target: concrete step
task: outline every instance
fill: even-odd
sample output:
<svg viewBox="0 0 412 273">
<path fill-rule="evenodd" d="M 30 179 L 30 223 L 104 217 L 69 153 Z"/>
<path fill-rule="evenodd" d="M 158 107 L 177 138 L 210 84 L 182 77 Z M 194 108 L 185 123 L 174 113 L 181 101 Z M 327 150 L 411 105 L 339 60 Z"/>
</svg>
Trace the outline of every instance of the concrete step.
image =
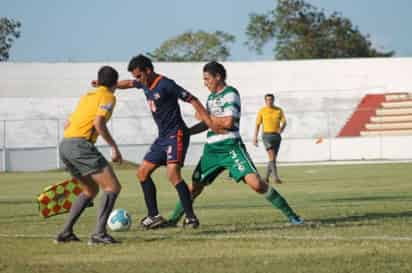
<svg viewBox="0 0 412 273">
<path fill-rule="evenodd" d="M 403 100 L 401 101 L 392 101 L 384 102 L 382 103 L 382 107 L 387 108 L 405 108 L 412 107 L 412 100 Z"/>
<path fill-rule="evenodd" d="M 399 115 L 412 114 L 412 107 L 410 108 L 391 108 L 387 109 L 385 108 L 377 109 L 376 111 L 376 115 L 378 116 L 395 115 Z"/>
<path fill-rule="evenodd" d="M 377 116 L 371 117 L 370 121 L 373 123 L 390 122 L 403 122 L 408 121 L 412 122 L 412 115 L 393 115 L 389 116 Z"/>
<path fill-rule="evenodd" d="M 393 129 L 412 129 L 412 122 L 387 122 L 385 123 L 367 123 L 365 126 L 366 129 L 370 130 L 374 130 Z"/>
<path fill-rule="evenodd" d="M 412 135 L 412 129 L 407 129 L 403 130 L 375 130 L 361 131 L 360 134 L 362 136 L 397 136 Z"/>
<path fill-rule="evenodd" d="M 406 92 L 404 93 L 391 93 L 385 94 L 385 100 L 388 101 L 394 101 L 399 100 L 412 99 L 412 95 L 410 93 L 406 93 Z"/>
</svg>

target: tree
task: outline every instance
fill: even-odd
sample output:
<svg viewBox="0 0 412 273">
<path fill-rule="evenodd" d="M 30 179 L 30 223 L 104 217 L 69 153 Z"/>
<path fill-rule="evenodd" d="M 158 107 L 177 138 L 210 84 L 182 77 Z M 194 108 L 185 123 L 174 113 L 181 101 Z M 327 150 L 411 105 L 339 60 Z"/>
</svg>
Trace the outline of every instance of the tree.
<svg viewBox="0 0 412 273">
<path fill-rule="evenodd" d="M 352 22 L 337 12 L 333 12 L 330 16 L 326 15 L 324 10 L 321 10 L 309 4 L 303 0 L 279 0 L 276 8 L 264 14 L 258 14 L 254 13 L 249 15 L 249 22 L 246 30 L 247 40 L 246 44 L 253 50 L 258 53 L 262 53 L 262 47 L 275 38 L 276 44 L 273 50 L 276 59 L 298 59 L 331 58 L 372 57 L 389 57 L 394 55 L 395 51 L 381 52 L 372 47 L 372 43 L 369 35 L 364 35 L 358 30 L 357 26 L 353 26 Z"/>
<path fill-rule="evenodd" d="M 0 61 L 7 61 L 9 58 L 9 51 L 11 47 L 14 40 L 20 37 L 20 33 L 19 28 L 21 27 L 21 23 L 18 21 L 4 17 L 0 17 Z"/>
<path fill-rule="evenodd" d="M 235 42 L 235 37 L 227 33 L 221 31 L 217 31 L 213 33 L 209 33 L 204 31 L 200 31 L 194 32 L 190 31 L 169 39 L 162 43 L 162 45 L 151 53 L 147 54 L 156 61 L 182 62 L 195 61 L 208 61 L 212 60 L 225 61 L 230 55 L 230 51 L 227 44 Z"/>
</svg>

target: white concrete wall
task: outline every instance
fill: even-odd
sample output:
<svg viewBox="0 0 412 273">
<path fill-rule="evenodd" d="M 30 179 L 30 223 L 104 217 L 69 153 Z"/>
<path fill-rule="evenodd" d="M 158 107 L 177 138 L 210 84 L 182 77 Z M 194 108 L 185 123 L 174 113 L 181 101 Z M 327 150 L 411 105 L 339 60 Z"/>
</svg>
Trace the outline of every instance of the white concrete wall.
<svg viewBox="0 0 412 273">
<path fill-rule="evenodd" d="M 410 138 L 393 139 L 389 138 L 360 138 L 338 139 L 334 138 L 342 127 L 363 96 L 368 93 L 403 92 L 412 90 L 412 78 L 410 74 L 412 67 L 412 58 L 389 58 L 387 59 L 361 59 L 310 61 L 284 61 L 241 63 L 224 63 L 228 72 L 228 83 L 238 88 L 242 97 L 242 112 L 241 133 L 253 158 L 258 162 L 265 162 L 266 156 L 262 147 L 256 148 L 249 145 L 253 132 L 254 121 L 257 110 L 262 106 L 264 93 L 273 92 L 276 96 L 276 103 L 285 109 L 288 123 L 280 153 L 280 160 L 284 162 L 309 161 L 397 158 L 401 159 L 412 158 L 408 151 L 399 147 L 398 143 L 410 146 Z M 54 147 L 62 135 L 62 122 L 74 108 L 80 95 L 90 88 L 90 81 L 96 77 L 96 72 L 103 63 L 0 63 L 0 147 L 4 144 L 9 148 L 7 166 L 13 170 L 30 170 L 50 168 L 57 164 L 54 149 L 42 147 Z M 150 143 L 156 135 L 157 131 L 146 105 L 144 95 L 137 90 L 117 91 L 118 102 L 110 127 L 130 160 L 139 161 Z M 173 79 L 204 101 L 208 94 L 202 82 L 202 63 L 156 63 L 155 70 Z M 193 144 L 188 155 L 188 164 L 193 164 L 197 159 L 205 136 L 201 135 L 193 138 Z M 182 104 L 182 109 L 186 120 L 189 125 L 194 123 L 193 112 L 189 104 Z M 108 63 L 120 71 L 121 78 L 131 78 L 126 70 L 127 63 Z M 321 144 L 315 144 L 315 139 L 321 136 L 327 139 Z M 30 163 L 38 156 L 45 158 L 44 162 Z M 20 152 L 22 148 L 26 148 L 25 153 Z M 38 147 L 45 151 L 39 152 Z"/>
</svg>

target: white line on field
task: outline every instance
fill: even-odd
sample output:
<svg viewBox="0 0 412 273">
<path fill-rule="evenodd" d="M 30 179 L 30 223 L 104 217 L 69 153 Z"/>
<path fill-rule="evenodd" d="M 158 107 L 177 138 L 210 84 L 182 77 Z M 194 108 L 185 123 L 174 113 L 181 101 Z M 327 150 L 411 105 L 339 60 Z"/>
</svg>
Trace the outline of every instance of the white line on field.
<svg viewBox="0 0 412 273">
<path fill-rule="evenodd" d="M 199 239 L 212 239 L 216 240 L 239 239 L 268 239 L 291 240 L 314 241 L 412 241 L 412 237 L 406 236 L 347 236 L 349 237 L 341 236 L 294 236 L 270 234 L 226 234 L 224 235 L 220 234 L 216 235 L 204 234 L 194 234 L 190 235 L 186 234 L 182 235 L 177 234 L 161 235 L 151 234 L 146 238 L 140 235 L 138 236 L 134 235 L 118 234 L 119 239 L 131 239 L 131 238 L 156 240 L 156 238 L 161 239 L 166 239 L 171 238 L 188 240 Z M 0 234 L 0 238 L 22 238 L 45 239 L 51 239 L 55 237 L 55 235 L 25 234 Z M 78 236 L 82 238 L 86 238 L 89 236 Z"/>
</svg>

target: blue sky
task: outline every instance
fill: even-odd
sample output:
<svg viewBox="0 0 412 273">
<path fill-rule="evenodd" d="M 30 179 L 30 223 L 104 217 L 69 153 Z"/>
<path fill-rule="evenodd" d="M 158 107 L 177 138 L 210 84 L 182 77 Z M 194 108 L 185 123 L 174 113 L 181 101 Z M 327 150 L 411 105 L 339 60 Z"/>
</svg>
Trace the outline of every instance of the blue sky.
<svg viewBox="0 0 412 273">
<path fill-rule="evenodd" d="M 237 61 L 268 60 L 272 58 L 271 45 L 266 47 L 262 56 L 249 51 L 243 44 L 246 40 L 245 31 L 248 21 L 248 16 L 251 12 L 262 13 L 271 10 L 275 4 L 275 0 L 210 0 L 206 1 L 186 0 L 165 1 L 119 0 L 41 0 L 37 1 L 25 0 L 0 0 L 0 15 L 20 20 L 23 25 L 21 31 L 23 36 L 15 41 L 11 51 L 11 61 L 127 61 L 132 55 L 152 51 L 159 46 L 164 40 L 189 30 L 200 30 L 211 31 L 220 30 L 236 35 L 237 41 L 232 47 L 230 60 Z M 358 26 L 362 33 L 369 33 L 375 46 L 382 50 L 395 50 L 398 56 L 412 56 L 412 44 L 410 38 L 412 34 L 412 0 L 307 0 L 312 4 L 329 12 L 338 11 Z"/>
</svg>

